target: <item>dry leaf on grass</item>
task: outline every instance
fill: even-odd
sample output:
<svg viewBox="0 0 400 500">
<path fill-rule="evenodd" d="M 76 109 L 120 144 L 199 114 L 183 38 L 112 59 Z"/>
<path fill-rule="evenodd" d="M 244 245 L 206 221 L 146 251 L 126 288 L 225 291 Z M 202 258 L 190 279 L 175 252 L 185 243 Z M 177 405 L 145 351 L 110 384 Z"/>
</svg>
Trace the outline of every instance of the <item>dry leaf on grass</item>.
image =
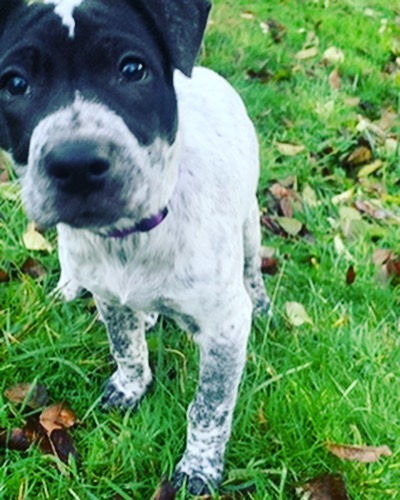
<svg viewBox="0 0 400 500">
<path fill-rule="evenodd" d="M 286 233 L 291 236 L 296 236 L 301 232 L 303 228 L 303 224 L 298 220 L 294 218 L 284 217 L 276 217 L 275 219 L 281 227 L 285 232 Z"/>
<path fill-rule="evenodd" d="M 295 489 L 298 496 L 305 500 L 348 500 L 349 498 L 347 491 L 345 482 L 342 476 L 338 475 L 324 474 L 324 475 L 314 478 L 304 485 Z"/>
<path fill-rule="evenodd" d="M 73 457 L 78 465 L 80 464 L 80 458 L 73 441 L 67 430 L 76 424 L 77 420 L 75 413 L 64 403 L 60 403 L 48 407 L 39 414 L 31 415 L 27 420 L 22 429 L 17 428 L 10 431 L 0 429 L 0 448 L 12 449 L 18 451 L 25 451 L 33 444 L 37 445 L 43 453 L 56 456 L 63 462 L 68 464 L 70 457 Z M 4 392 L 13 403 L 19 404 L 25 402 L 31 409 L 36 409 L 48 403 L 47 389 L 42 384 L 18 384 Z"/>
<path fill-rule="evenodd" d="M 44 406 L 48 403 L 49 399 L 48 393 L 46 387 L 42 384 L 38 384 L 20 383 L 22 384 L 17 384 L 5 391 L 5 395 L 9 400 L 15 404 L 21 404 L 25 403 L 29 407 L 33 409 L 37 409 Z"/>
<path fill-rule="evenodd" d="M 50 253 L 53 251 L 53 247 L 38 230 L 37 225 L 33 222 L 28 224 L 27 232 L 23 236 L 23 240 L 25 247 L 29 250 L 46 251 Z"/>
<path fill-rule="evenodd" d="M 302 325 L 306 323 L 313 324 L 313 322 L 302 304 L 295 302 L 286 302 L 285 307 L 286 311 L 289 321 L 293 326 L 297 327 Z"/>
<path fill-rule="evenodd" d="M 327 443 L 327 447 L 330 452 L 342 460 L 355 461 L 363 463 L 370 463 L 378 461 L 382 456 L 391 456 L 392 452 L 389 447 L 385 445 L 376 447 L 366 446 L 356 446 L 340 444 Z"/>
<path fill-rule="evenodd" d="M 353 265 L 350 265 L 347 271 L 346 276 L 346 281 L 347 285 L 351 285 L 355 282 L 356 278 L 356 273 Z"/>
<path fill-rule="evenodd" d="M 263 274 L 274 275 L 276 275 L 278 271 L 279 267 L 279 260 L 273 257 L 263 257 L 261 263 L 261 270 Z"/>
<path fill-rule="evenodd" d="M 273 183 L 269 189 L 269 191 L 277 202 L 279 207 L 272 207 L 278 209 L 278 213 L 280 212 L 284 217 L 291 218 L 293 217 L 295 211 L 302 212 L 303 210 L 301 199 L 298 193 L 292 189 L 286 187 L 279 183 Z"/>
<path fill-rule="evenodd" d="M 344 62 L 345 58 L 343 51 L 336 47 L 332 46 L 325 50 L 322 56 L 322 62 L 328 65 L 336 65 L 341 63 Z"/>
<path fill-rule="evenodd" d="M 5 429 L 0 429 L 0 449 L 7 449 L 15 451 L 24 452 L 28 450 L 32 443 L 27 437 L 23 429 L 16 428 L 10 432 Z"/>
<path fill-rule="evenodd" d="M 382 161 L 378 159 L 368 164 L 361 168 L 357 174 L 357 176 L 359 179 L 367 177 L 372 174 L 376 172 L 378 170 L 383 166 L 383 162 Z"/>
<path fill-rule="evenodd" d="M 47 433 L 51 434 L 55 429 L 67 429 L 73 427 L 77 422 L 76 414 L 64 403 L 58 403 L 47 408 L 41 413 L 40 418 L 40 422 L 42 426 L 43 426 Z"/>
<path fill-rule="evenodd" d="M 318 52 L 318 47 L 309 47 L 311 48 L 306 48 L 301 50 L 296 53 L 295 58 L 299 61 L 301 61 L 313 58 L 317 56 Z"/>
<path fill-rule="evenodd" d="M 337 69 L 334 69 L 330 74 L 328 79 L 331 89 L 336 90 L 340 90 L 341 86 L 341 78 L 339 73 Z"/>
<path fill-rule="evenodd" d="M 391 214 L 385 210 L 376 206 L 369 201 L 360 200 L 356 200 L 354 204 L 357 210 L 358 210 L 362 213 L 364 213 L 371 217 L 371 218 L 379 220 L 383 220 L 390 217 Z"/>
<path fill-rule="evenodd" d="M 73 440 L 70 434 L 66 430 L 62 429 L 54 429 L 48 437 L 51 445 L 53 454 L 59 458 L 63 463 L 68 464 L 70 457 L 73 457 L 75 461 L 79 466 L 80 462 L 80 457 L 78 453 Z"/>
<path fill-rule="evenodd" d="M 295 156 L 301 153 L 306 149 L 303 145 L 295 145 L 288 143 L 281 143 L 277 142 L 276 146 L 278 150 L 281 155 L 290 157 Z"/>
<path fill-rule="evenodd" d="M 0 283 L 8 283 L 11 279 L 11 278 L 8 272 L 3 269 L 0 269 Z"/>
<path fill-rule="evenodd" d="M 43 277 L 46 275 L 46 271 L 42 265 L 36 260 L 32 258 L 28 258 L 21 267 L 21 271 L 22 273 L 30 276 L 35 279 L 38 279 Z"/>
<path fill-rule="evenodd" d="M 318 200 L 316 192 L 312 189 L 310 185 L 306 184 L 304 188 L 301 197 L 304 204 L 309 206 L 313 208 L 318 206 L 321 204 Z"/>
<path fill-rule="evenodd" d="M 384 284 L 390 281 L 394 284 L 400 283 L 400 257 L 390 250 L 386 249 L 375 249 L 373 256 L 373 262 L 377 270 L 377 278 L 380 282 Z"/>
<path fill-rule="evenodd" d="M 346 247 L 340 235 L 336 235 L 334 238 L 334 247 L 336 252 L 339 257 L 343 257 L 348 261 L 353 262 L 354 258 L 350 253 Z"/>
<path fill-rule="evenodd" d="M 349 154 L 344 161 L 344 166 L 351 167 L 356 167 L 370 162 L 373 157 L 373 153 L 371 147 L 368 145 L 360 145 Z"/>
<path fill-rule="evenodd" d="M 262 215 L 260 220 L 261 222 L 262 227 L 263 227 L 270 231 L 274 234 L 278 236 L 287 237 L 287 233 L 283 230 L 277 222 L 276 223 L 275 217 L 271 217 L 266 215 Z"/>
<path fill-rule="evenodd" d="M 154 494 L 151 500 L 172 500 L 176 499 L 177 491 L 169 481 L 165 480 L 164 479 Z"/>
<path fill-rule="evenodd" d="M 256 18 L 255 14 L 253 12 L 246 10 L 247 11 L 242 11 L 240 15 L 241 18 L 247 20 L 255 20 Z"/>
<path fill-rule="evenodd" d="M 385 141 L 384 148 L 385 146 L 385 151 L 388 156 L 393 156 L 399 152 L 399 141 L 394 138 L 388 137 Z"/>
</svg>

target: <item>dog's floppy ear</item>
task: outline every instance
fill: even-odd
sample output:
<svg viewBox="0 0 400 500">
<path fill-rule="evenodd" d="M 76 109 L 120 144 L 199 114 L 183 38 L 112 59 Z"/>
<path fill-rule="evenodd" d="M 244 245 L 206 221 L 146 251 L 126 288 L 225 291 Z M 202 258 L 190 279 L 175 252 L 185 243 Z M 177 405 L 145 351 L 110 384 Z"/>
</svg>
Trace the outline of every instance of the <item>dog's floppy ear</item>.
<svg viewBox="0 0 400 500">
<path fill-rule="evenodd" d="M 2 34 L 5 24 L 10 14 L 19 7 L 23 5 L 24 4 L 24 0 L 0 0 L 0 35 Z"/>
<path fill-rule="evenodd" d="M 211 0 L 132 0 L 130 1 L 141 8 L 152 21 L 152 24 L 156 26 L 162 42 L 166 48 L 174 67 L 180 70 L 190 77 L 200 47 L 208 16 L 211 6 Z"/>
<path fill-rule="evenodd" d="M 24 5 L 24 0 L 0 0 L 0 40 L 3 34 L 5 26 L 10 15 L 16 10 L 20 7 Z M 2 113 L 0 111 L 0 147 L 6 150 L 10 148 L 10 141 L 9 137 Z"/>
</svg>

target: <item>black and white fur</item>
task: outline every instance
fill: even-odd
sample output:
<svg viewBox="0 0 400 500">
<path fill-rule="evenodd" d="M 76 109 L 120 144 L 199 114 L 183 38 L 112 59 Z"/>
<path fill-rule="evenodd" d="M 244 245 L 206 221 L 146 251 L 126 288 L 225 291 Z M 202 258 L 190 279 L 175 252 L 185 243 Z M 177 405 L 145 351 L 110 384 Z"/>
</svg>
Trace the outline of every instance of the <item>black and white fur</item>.
<svg viewBox="0 0 400 500">
<path fill-rule="evenodd" d="M 43 227 L 58 226 L 61 269 L 60 289 L 69 301 L 83 288 L 91 291 L 106 326 L 117 369 L 107 383 L 103 401 L 106 406 L 137 406 L 152 380 L 145 337 L 145 321 L 156 313 L 166 314 L 191 333 L 200 350 L 200 377 L 197 393 L 188 410 L 187 448 L 175 471 L 175 482 L 178 487 L 186 481 L 190 491 L 199 494 L 216 487 L 222 478 L 224 450 L 230 435 L 233 410 L 246 357 L 246 347 L 253 311 L 267 311 L 268 302 L 260 272 L 260 231 L 256 190 L 259 172 L 258 146 L 255 132 L 239 97 L 226 81 L 208 69 L 193 67 L 210 7 L 208 0 L 69 0 L 25 4 L 20 0 L 0 0 L 0 145 L 12 153 L 21 181 L 27 214 Z M 146 232 L 133 230 L 142 220 L 153 216 L 168 208 L 167 218 Z"/>
</svg>

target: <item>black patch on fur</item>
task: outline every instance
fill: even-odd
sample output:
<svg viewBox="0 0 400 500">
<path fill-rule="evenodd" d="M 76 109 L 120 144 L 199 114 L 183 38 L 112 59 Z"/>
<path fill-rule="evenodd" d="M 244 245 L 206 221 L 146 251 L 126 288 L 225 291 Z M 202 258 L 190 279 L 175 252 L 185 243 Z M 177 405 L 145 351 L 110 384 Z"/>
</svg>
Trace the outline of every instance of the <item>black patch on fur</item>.
<svg viewBox="0 0 400 500">
<path fill-rule="evenodd" d="M 161 47 L 157 36 L 142 13 L 121 0 L 110 2 L 97 0 L 89 2 L 85 1 L 74 10 L 75 36 L 71 38 L 60 17 L 54 13 L 54 6 L 38 4 L 20 7 L 6 19 L 0 38 L 0 122 L 2 130 L 0 137 L 0 146 L 11 150 L 17 163 L 23 164 L 27 162 L 29 143 L 33 130 L 40 121 L 51 113 L 72 103 L 78 91 L 85 100 L 101 102 L 122 118 L 132 133 L 142 145 L 149 145 L 159 136 L 171 143 L 175 140 L 177 125 L 176 95 L 173 86 L 173 66 L 169 57 Z M 147 67 L 147 76 L 142 80 L 135 82 L 125 80 L 120 73 L 120 61 L 127 55 L 138 59 Z M 29 84 L 29 90 L 25 95 L 11 96 L 1 84 L 10 73 L 22 74 Z"/>
</svg>

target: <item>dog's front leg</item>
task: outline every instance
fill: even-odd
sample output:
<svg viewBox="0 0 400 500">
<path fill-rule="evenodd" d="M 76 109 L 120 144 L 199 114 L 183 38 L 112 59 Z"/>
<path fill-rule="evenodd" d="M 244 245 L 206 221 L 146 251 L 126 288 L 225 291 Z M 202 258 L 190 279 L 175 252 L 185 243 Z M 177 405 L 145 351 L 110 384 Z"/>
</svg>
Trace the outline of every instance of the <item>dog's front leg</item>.
<svg viewBox="0 0 400 500">
<path fill-rule="evenodd" d="M 186 482 L 189 492 L 196 495 L 208 493 L 217 487 L 222 477 L 225 447 L 230 436 L 232 417 L 237 397 L 238 388 L 246 358 L 247 341 L 251 323 L 251 304 L 249 296 L 244 291 L 226 307 L 215 312 L 202 326 L 195 339 L 200 349 L 200 375 L 197 393 L 188 410 L 188 426 L 186 451 L 176 470 L 174 478 L 175 486 L 180 487 Z"/>
<path fill-rule="evenodd" d="M 152 377 L 148 361 L 148 350 L 145 335 L 145 328 L 144 315 L 140 312 L 134 312 L 128 307 L 106 302 L 96 297 L 96 303 L 100 314 L 106 325 L 112 355 L 117 365 L 117 369 L 108 381 L 104 393 L 102 402 L 104 407 L 136 407 L 150 385 Z"/>
</svg>

